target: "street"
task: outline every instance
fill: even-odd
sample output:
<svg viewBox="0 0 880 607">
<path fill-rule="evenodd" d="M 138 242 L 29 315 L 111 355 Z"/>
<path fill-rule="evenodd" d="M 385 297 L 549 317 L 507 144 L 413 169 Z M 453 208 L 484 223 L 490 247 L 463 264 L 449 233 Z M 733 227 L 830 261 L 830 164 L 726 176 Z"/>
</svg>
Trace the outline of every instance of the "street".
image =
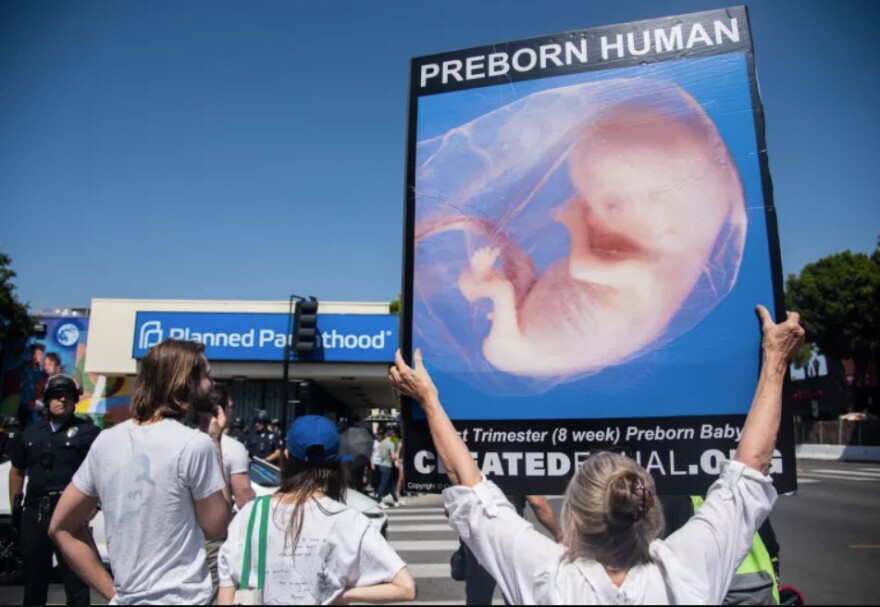
<svg viewBox="0 0 880 607">
<path fill-rule="evenodd" d="M 880 465 L 872 464 L 802 461 L 798 463 L 800 488 L 797 495 L 780 497 L 771 518 L 781 546 L 782 583 L 797 587 L 803 594 L 808 604 L 876 604 L 880 595 L 875 581 L 880 567 L 880 522 L 875 505 L 880 502 Z M 418 599 L 414 604 L 464 604 L 464 584 L 449 579 L 449 558 L 459 543 L 445 521 L 439 496 L 427 495 L 408 499 L 405 506 L 387 511 L 390 519 L 388 539 L 409 566 L 418 582 Z M 20 604 L 21 587 L 0 588 L 0 604 Z M 63 588 L 57 584 L 51 589 L 49 602 L 63 604 Z M 550 501 L 558 515 L 562 498 L 554 497 Z M 495 603 L 503 603 L 497 590 Z M 526 515 L 534 522 L 529 508 Z"/>
</svg>

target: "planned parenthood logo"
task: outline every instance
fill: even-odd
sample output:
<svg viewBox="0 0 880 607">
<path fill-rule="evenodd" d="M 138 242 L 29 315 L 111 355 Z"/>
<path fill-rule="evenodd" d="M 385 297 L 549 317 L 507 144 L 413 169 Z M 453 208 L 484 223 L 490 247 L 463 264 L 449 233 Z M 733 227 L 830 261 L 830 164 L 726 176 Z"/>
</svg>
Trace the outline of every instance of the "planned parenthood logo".
<svg viewBox="0 0 880 607">
<path fill-rule="evenodd" d="M 138 340 L 138 348 L 141 350 L 148 350 L 153 346 L 159 343 L 163 340 L 163 333 L 161 321 L 150 321 L 144 323 L 141 327 Z"/>
</svg>

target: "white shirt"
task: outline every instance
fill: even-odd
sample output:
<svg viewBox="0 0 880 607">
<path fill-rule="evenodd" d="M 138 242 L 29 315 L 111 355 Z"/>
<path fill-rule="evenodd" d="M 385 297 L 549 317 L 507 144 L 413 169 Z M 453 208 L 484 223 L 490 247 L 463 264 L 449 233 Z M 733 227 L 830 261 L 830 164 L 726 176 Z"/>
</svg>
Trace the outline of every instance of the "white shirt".
<svg viewBox="0 0 880 607">
<path fill-rule="evenodd" d="M 110 604 L 207 604 L 212 598 L 212 587 L 205 558 L 204 535 L 196 520 L 194 501 L 205 499 L 223 488 L 224 482 L 214 445 L 208 435 L 171 420 L 140 427 L 129 421 L 100 433 L 72 481 L 82 493 L 101 499 L 105 520 L 107 544 L 117 595 Z"/>
<path fill-rule="evenodd" d="M 226 481 L 230 481 L 232 475 L 239 474 L 247 474 L 249 471 L 249 457 L 247 449 L 243 444 L 225 434 L 221 434 L 221 440 L 222 456 Z"/>
<path fill-rule="evenodd" d="M 326 497 L 322 497 L 306 503 L 300 536 L 294 553 L 288 528 L 294 506 L 272 499 L 268 529 L 265 582 L 263 590 L 264 604 L 330 604 L 347 588 L 390 582 L 406 565 L 362 513 Z M 218 572 L 221 587 L 239 587 L 248 523 L 255 501 L 246 505 L 231 523 L 227 539 L 220 551 L 218 559 Z M 259 516 L 254 526 L 250 585 L 256 586 Z"/>
<path fill-rule="evenodd" d="M 379 465 L 381 460 L 379 453 L 381 441 L 374 439 L 372 449 L 372 453 L 371 460 L 374 465 Z"/>
<path fill-rule="evenodd" d="M 649 548 L 653 562 L 630 569 L 622 585 L 616 587 L 598 562 L 581 559 L 566 563 L 564 548 L 538 532 L 516 513 L 501 491 L 491 482 L 485 481 L 473 488 L 453 487 L 443 491 L 451 525 L 496 581 L 509 602 L 515 604 L 721 604 L 737 567 L 751 548 L 754 534 L 771 509 L 777 495 L 770 479 L 738 462 L 730 462 L 724 466 L 720 478 L 711 488 L 704 504 L 693 518 L 665 540 L 655 540 Z"/>
</svg>

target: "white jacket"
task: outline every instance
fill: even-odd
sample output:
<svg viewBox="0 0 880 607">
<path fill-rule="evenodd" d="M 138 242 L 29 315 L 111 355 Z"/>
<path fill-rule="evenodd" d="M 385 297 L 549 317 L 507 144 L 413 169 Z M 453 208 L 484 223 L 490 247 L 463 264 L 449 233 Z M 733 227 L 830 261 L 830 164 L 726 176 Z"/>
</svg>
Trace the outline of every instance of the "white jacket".
<svg viewBox="0 0 880 607">
<path fill-rule="evenodd" d="M 751 548 L 754 534 L 769 513 L 777 496 L 769 478 L 737 462 L 726 463 L 698 513 L 679 530 L 664 540 L 655 540 L 650 547 L 652 562 L 632 568 L 619 588 L 611 582 L 602 565 L 594 561 L 581 559 L 569 563 L 564 560 L 564 548 L 540 533 L 518 515 L 499 489 L 487 480 L 472 488 L 452 487 L 443 492 L 452 526 L 498 584 L 508 601 L 513 604 L 721 604 L 737 568 Z"/>
</svg>

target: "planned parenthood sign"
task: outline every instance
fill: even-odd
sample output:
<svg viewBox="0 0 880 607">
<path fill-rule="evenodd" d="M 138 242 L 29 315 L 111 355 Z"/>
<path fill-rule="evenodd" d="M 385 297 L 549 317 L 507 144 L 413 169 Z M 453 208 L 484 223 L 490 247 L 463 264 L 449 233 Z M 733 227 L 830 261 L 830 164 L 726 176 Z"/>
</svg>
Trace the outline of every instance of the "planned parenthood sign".
<svg viewBox="0 0 880 607">
<path fill-rule="evenodd" d="M 204 344 L 209 359 L 220 361 L 282 361 L 288 326 L 287 314 L 137 312 L 132 358 L 142 359 L 152 346 L 168 338 L 194 341 Z M 394 315 L 318 315 L 319 348 L 308 360 L 330 362 L 383 363 L 392 362 L 398 343 L 398 317 Z"/>
</svg>

